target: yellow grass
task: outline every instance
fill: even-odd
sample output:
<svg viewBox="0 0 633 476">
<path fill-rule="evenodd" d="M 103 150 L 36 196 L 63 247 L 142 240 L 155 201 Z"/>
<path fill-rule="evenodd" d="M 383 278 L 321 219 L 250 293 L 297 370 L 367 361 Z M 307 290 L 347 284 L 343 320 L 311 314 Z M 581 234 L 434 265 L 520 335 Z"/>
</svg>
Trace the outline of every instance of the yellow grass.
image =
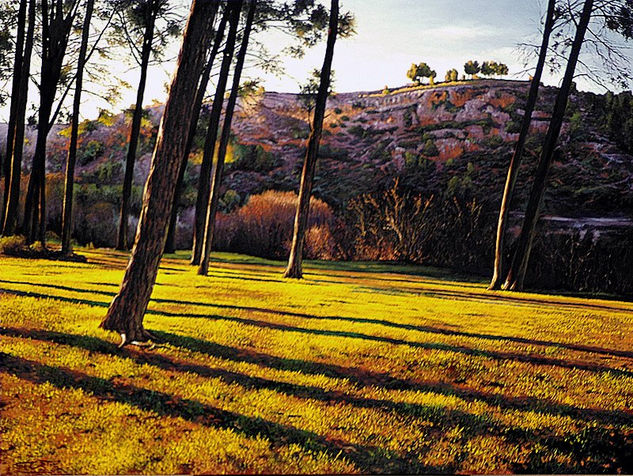
<svg viewBox="0 0 633 476">
<path fill-rule="evenodd" d="M 423 269 L 373 264 L 310 264 L 304 282 L 282 280 L 282 264 L 229 254 L 216 254 L 210 277 L 198 277 L 182 254 L 164 259 L 145 324 L 162 341 L 155 350 L 116 349 L 116 337 L 97 328 L 122 278 L 127 256 L 115 252 L 82 250 L 89 260 L 87 264 L 0 258 L 0 364 L 1 404 L 0 473 L 201 473 L 270 472 L 313 473 L 410 472 L 633 472 L 633 354 L 632 349 L 633 303 L 525 294 L 487 293 L 484 283 L 456 282 L 438 273 L 422 276 Z"/>
</svg>

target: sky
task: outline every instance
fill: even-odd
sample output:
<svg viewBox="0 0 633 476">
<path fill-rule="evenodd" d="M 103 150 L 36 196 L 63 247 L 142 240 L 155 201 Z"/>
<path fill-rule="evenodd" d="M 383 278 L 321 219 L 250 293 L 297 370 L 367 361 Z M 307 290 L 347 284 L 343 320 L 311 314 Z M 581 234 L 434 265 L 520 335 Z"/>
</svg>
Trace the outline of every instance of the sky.
<svg viewBox="0 0 633 476">
<path fill-rule="evenodd" d="M 334 58 L 335 83 L 334 90 L 338 92 L 381 90 L 386 86 L 392 88 L 402 86 L 409 82 L 405 74 L 412 63 L 426 62 L 437 72 L 438 80 L 443 80 L 446 71 L 454 67 L 462 74 L 464 63 L 469 60 L 491 60 L 503 62 L 509 66 L 511 79 L 527 79 L 525 57 L 516 46 L 525 42 L 540 43 L 540 21 L 546 6 L 544 0 L 341 0 L 341 9 L 353 12 L 356 18 L 356 36 L 337 41 Z M 322 65 L 325 42 L 308 51 L 302 59 L 282 57 L 286 72 L 281 78 L 248 67 L 244 74 L 253 78 L 259 77 L 267 91 L 296 92 L 312 70 Z M 138 81 L 138 70 L 125 63 L 121 62 L 111 66 L 110 73 L 124 79 L 134 87 L 124 92 L 121 101 L 115 104 L 106 104 L 86 94 L 81 114 L 86 118 L 96 118 L 99 108 L 106 108 L 116 113 L 135 101 L 135 87 Z M 153 67 L 150 73 L 144 102 L 147 106 L 155 101 L 162 102 L 166 99 L 166 86 L 176 65 L 172 62 Z M 279 54 L 288 43 L 288 36 L 277 32 L 270 32 L 257 35 L 271 52 Z M 580 89 L 597 90 L 594 85 L 581 78 L 577 81 Z M 546 73 L 543 80 L 547 84 L 556 85 L 561 78 Z M 172 56 L 176 53 L 180 42 L 176 42 Z M 0 111 L 0 118 L 7 115 L 5 111 Z M 536 63 L 533 57 L 528 65 Z"/>
</svg>

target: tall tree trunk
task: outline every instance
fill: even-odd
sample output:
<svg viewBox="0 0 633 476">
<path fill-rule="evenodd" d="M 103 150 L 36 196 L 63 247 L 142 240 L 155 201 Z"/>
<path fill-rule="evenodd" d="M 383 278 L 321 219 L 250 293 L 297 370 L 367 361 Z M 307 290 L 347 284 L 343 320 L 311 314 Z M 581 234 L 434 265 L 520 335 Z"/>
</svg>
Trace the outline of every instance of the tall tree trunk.
<svg viewBox="0 0 633 476">
<path fill-rule="evenodd" d="M 62 233 L 62 254 L 67 255 L 72 253 L 71 243 L 72 225 L 72 211 L 73 199 L 74 177 L 78 137 L 79 117 L 83 84 L 83 76 L 88 45 L 91 21 L 94 7 L 94 0 L 88 0 L 84 20 L 80 49 L 77 66 L 77 72 L 75 94 L 73 100 L 73 106 L 71 128 L 71 134 L 67 159 L 65 179 L 65 190 L 63 206 Z"/>
<path fill-rule="evenodd" d="M 141 53 L 141 71 L 136 100 L 135 107 L 133 114 L 126 158 L 126 164 L 122 194 L 116 248 L 118 250 L 128 250 L 128 222 L 131 194 L 133 185 L 134 167 L 136 158 L 136 154 L 142 119 L 143 109 L 143 101 L 146 85 L 149 62 L 151 54 L 154 35 L 154 30 L 157 12 L 157 8 L 150 8 L 146 25 Z"/>
<path fill-rule="evenodd" d="M 339 0 L 332 0 L 329 24 L 329 29 L 325 56 L 320 78 L 320 83 L 315 108 L 313 127 L 308 140 L 307 149 L 302 172 L 296 216 L 295 217 L 293 237 L 289 260 L 284 276 L 288 278 L 302 279 L 302 258 L 305 234 L 309 215 L 310 199 L 314 174 L 319 148 L 331 75 L 331 68 L 335 43 L 338 31 Z"/>
<path fill-rule="evenodd" d="M 17 16 L 17 33 L 16 37 L 11 94 L 10 111 L 7 132 L 6 150 L 5 159 L 2 165 L 2 169 L 4 180 L 4 187 L 2 207 L 0 210 L 0 232 L 2 230 L 5 219 L 8 202 L 11 176 L 11 158 L 13 153 L 18 105 L 20 101 L 19 93 L 21 81 L 21 75 L 23 68 L 23 62 L 25 42 L 26 20 L 28 0 L 20 0 L 20 3 Z"/>
<path fill-rule="evenodd" d="M 242 40 L 233 76 L 232 88 L 225 112 L 225 117 L 217 157 L 212 169 L 212 181 L 206 214 L 204 239 L 203 244 L 203 251 L 198 271 L 198 275 L 208 275 L 209 259 L 213 241 L 215 220 L 218 206 L 224 163 L 231 132 L 231 125 L 237 99 L 239 93 L 241 76 L 246 56 L 251 31 L 257 5 L 256 0 L 251 0 Z"/>
<path fill-rule="evenodd" d="M 536 68 L 532 79 L 519 136 L 509 167 L 499 214 L 495 251 L 495 259 L 492 280 L 488 289 L 493 290 L 500 289 L 502 282 L 504 245 L 505 236 L 507 229 L 507 222 L 516 182 L 523 156 L 526 141 L 529 134 L 533 112 L 537 102 L 540 83 L 547 55 L 550 37 L 554 26 L 556 5 L 556 0 L 549 0 L 545 22 L 542 43 Z"/>
<path fill-rule="evenodd" d="M 185 151 L 183 155 L 174 198 L 165 248 L 165 253 L 171 253 L 175 252 L 176 227 L 179 203 L 181 198 L 184 178 L 189 157 L 197 129 L 200 114 L 215 58 L 223 40 L 224 32 L 228 18 L 229 8 L 225 10 L 214 39 L 214 45 L 201 78 L 196 96 L 193 115 Z"/>
<path fill-rule="evenodd" d="M 45 191 L 46 177 L 45 168 L 47 137 L 51 127 L 50 121 L 52 109 L 68 44 L 69 37 L 76 11 L 77 1 L 65 2 L 61 0 L 54 0 L 49 12 L 49 4 L 47 0 L 41 0 L 42 20 L 42 55 L 39 117 L 37 138 L 32 170 L 27 191 L 24 226 L 27 242 L 33 242 L 37 234 L 44 247 L 46 243 L 46 198 Z M 63 12 L 65 4 L 68 12 Z"/>
<path fill-rule="evenodd" d="M 221 66 L 206 134 L 202 161 L 200 172 L 196 202 L 194 222 L 194 232 L 191 265 L 199 265 L 203 249 L 205 219 L 210 190 L 211 169 L 219 127 L 225 92 L 234 51 L 241 10 L 243 1 L 238 0 L 229 4 L 231 11 L 229 21 L 230 26 L 223 54 L 223 60 Z"/>
<path fill-rule="evenodd" d="M 30 72 L 30 67 L 34 38 L 36 11 L 36 0 L 29 0 L 28 27 L 24 47 L 22 67 L 20 74 L 20 82 L 16 99 L 16 106 L 15 127 L 13 136 L 7 139 L 13 143 L 11 149 L 11 155 L 5 160 L 10 161 L 10 177 L 9 184 L 5 183 L 7 195 L 3 226 L 3 236 L 11 236 L 16 232 L 18 221 L 18 210 L 20 195 L 21 174 L 25 128 L 25 122 Z"/>
<path fill-rule="evenodd" d="M 572 46 L 563 81 L 557 96 L 553 113 L 531 191 L 522 228 L 513 259 L 504 287 L 509 290 L 522 290 L 535 232 L 536 225 L 542 204 L 547 178 L 560 133 L 574 77 L 576 67 L 593 10 L 593 0 L 586 0 L 583 9 Z"/>
<path fill-rule="evenodd" d="M 105 329 L 115 331 L 122 335 L 122 344 L 135 341 L 144 341 L 151 337 L 143 326 L 143 319 L 156 278 L 165 241 L 167 224 L 173 200 L 177 178 L 189 131 L 198 80 L 204 64 L 215 14 L 218 4 L 218 0 L 193 0 L 178 60 L 178 66 L 172 82 L 151 163 L 150 172 L 145 187 L 141 214 L 131 258 L 120 289 L 100 326 Z"/>
</svg>

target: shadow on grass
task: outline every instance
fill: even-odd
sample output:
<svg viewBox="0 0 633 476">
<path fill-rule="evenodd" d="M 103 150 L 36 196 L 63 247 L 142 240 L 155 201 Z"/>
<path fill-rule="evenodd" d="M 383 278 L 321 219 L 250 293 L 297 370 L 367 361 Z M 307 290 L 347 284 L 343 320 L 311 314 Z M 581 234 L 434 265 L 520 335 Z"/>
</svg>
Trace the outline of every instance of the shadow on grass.
<svg viewBox="0 0 633 476">
<path fill-rule="evenodd" d="M 380 373 L 319 362 L 283 358 L 246 349 L 240 349 L 190 337 L 161 331 L 151 331 L 163 342 L 179 348 L 236 362 L 245 362 L 268 368 L 298 372 L 308 375 L 324 375 L 332 378 L 346 379 L 358 387 L 377 387 L 392 390 L 407 390 L 428 392 L 475 402 L 480 401 L 493 406 L 508 410 L 530 411 L 553 416 L 567 416 L 587 422 L 598 422 L 604 425 L 615 423 L 633 424 L 633 412 L 587 409 L 559 403 L 533 397 L 513 397 L 495 393 L 488 393 L 466 387 L 460 387 L 446 383 L 430 383 L 397 378 L 387 373 Z M 235 372 L 193 364 L 182 360 L 175 360 L 158 353 L 140 352 L 128 347 L 122 351 L 115 345 L 92 336 L 82 336 L 52 331 L 17 328 L 0 328 L 0 336 L 26 338 L 66 345 L 114 356 L 128 357 L 140 364 L 149 364 L 168 370 L 190 372 L 209 378 L 221 378 L 228 383 L 238 383 L 245 387 L 258 389 L 265 388 L 301 398 L 313 398 L 318 400 L 347 403 L 360 407 L 378 407 L 407 415 L 422 416 L 441 424 L 436 415 L 434 421 L 427 408 L 420 405 L 354 397 L 338 392 L 325 391 L 317 387 L 278 382 Z M 494 427 L 492 420 L 453 410 L 453 417 L 470 428 Z"/>
<path fill-rule="evenodd" d="M 196 319 L 235 322 L 261 328 L 306 334 L 357 339 L 395 345 L 404 345 L 414 348 L 443 351 L 478 357 L 488 358 L 499 361 L 516 361 L 535 365 L 554 366 L 564 368 L 582 370 L 595 373 L 607 372 L 618 376 L 633 377 L 633 371 L 620 369 L 598 364 L 589 364 L 547 357 L 527 355 L 514 352 L 505 352 L 480 349 L 459 345 L 453 345 L 435 342 L 420 342 L 348 331 L 307 328 L 253 319 L 215 314 L 177 313 L 153 309 L 148 309 L 146 314 L 175 318 Z M 12 290 L 0 288 L 0 292 L 10 293 L 15 295 L 59 300 L 65 302 L 102 307 L 108 307 L 109 303 L 30 292 Z M 163 300 L 161 302 L 179 303 L 179 301 Z M 343 319 L 339 317 L 335 319 Z"/>
<path fill-rule="evenodd" d="M 206 378 L 219 378 L 230 384 L 234 383 L 248 389 L 267 389 L 295 397 L 318 400 L 334 404 L 343 403 L 359 408 L 375 408 L 421 419 L 435 424 L 433 434 L 439 438 L 452 428 L 459 427 L 464 429 L 460 444 L 465 445 L 470 438 L 478 436 L 495 435 L 524 446 L 542 446 L 532 453 L 528 462 L 516 466 L 516 471 L 556 472 L 632 470 L 633 456 L 630 438 L 613 429 L 589 428 L 578 434 L 558 436 L 545 429 L 534 432 L 526 429 L 507 426 L 485 415 L 477 415 L 441 407 L 406 403 L 383 399 L 363 398 L 315 387 L 275 381 L 217 368 L 213 368 L 154 353 L 148 353 L 130 349 L 120 351 L 113 345 L 91 336 L 80 336 L 51 331 L 20 329 L 2 329 L 0 334 L 11 337 L 21 337 L 68 345 L 110 355 L 129 358 L 140 365 L 148 364 L 167 371 L 192 373 Z M 414 456 L 406 458 L 380 448 L 329 441 L 317 434 L 258 418 L 254 418 L 215 408 L 193 400 L 178 399 L 171 395 L 123 384 L 114 384 L 109 381 L 68 370 L 48 366 L 0 353 L 2 367 L 20 378 L 39 383 L 49 382 L 60 388 L 79 388 L 101 398 L 118 401 L 166 416 L 176 416 L 205 425 L 232 429 L 250 437 L 262 435 L 274 442 L 279 440 L 300 445 L 308 451 L 323 451 L 333 456 L 340 454 L 341 448 L 346 448 L 345 456 L 362 469 L 377 472 L 453 472 L 459 468 L 455 464 L 442 467 L 422 467 Z M 546 404 L 553 414 L 569 414 L 609 426 L 613 423 L 622 422 L 620 412 L 599 412 L 541 402 L 539 406 Z M 238 352 L 240 361 L 246 361 L 243 351 L 191 338 L 161 332 L 161 336 L 180 348 L 183 341 L 196 343 L 185 348 L 199 352 L 201 347 L 213 346 L 226 349 L 235 356 Z M 573 464 L 565 465 L 542 462 L 543 446 L 548 453 L 556 451 L 571 454 Z M 471 395 L 448 391 L 450 386 L 430 389 L 412 383 L 422 390 L 463 397 Z M 508 408 L 505 397 L 495 399 L 501 407 Z M 297 360 L 304 366 L 331 366 Z M 261 354 L 258 358 L 285 360 Z M 543 408 L 521 408 L 525 410 L 539 411 Z M 350 378 L 350 368 L 343 378 Z M 631 423 L 631 415 L 627 415 L 627 423 Z"/>
<path fill-rule="evenodd" d="M 418 473 L 422 472 L 451 473 L 452 468 L 422 466 L 415 457 L 406 459 L 393 452 L 377 447 L 353 445 L 343 441 L 342 445 L 329 441 L 316 433 L 277 423 L 258 417 L 251 417 L 214 407 L 195 400 L 184 399 L 165 393 L 146 389 L 126 384 L 114 383 L 103 378 L 93 377 L 77 371 L 46 365 L 33 361 L 1 353 L 2 371 L 37 384 L 49 383 L 60 389 L 73 388 L 87 392 L 102 400 L 119 402 L 164 416 L 181 418 L 205 426 L 230 429 L 249 438 L 266 437 L 272 445 L 287 444 L 297 444 L 310 453 L 324 452 L 334 459 L 342 455 L 362 470 L 373 472 L 377 471 L 394 473 Z"/>
</svg>

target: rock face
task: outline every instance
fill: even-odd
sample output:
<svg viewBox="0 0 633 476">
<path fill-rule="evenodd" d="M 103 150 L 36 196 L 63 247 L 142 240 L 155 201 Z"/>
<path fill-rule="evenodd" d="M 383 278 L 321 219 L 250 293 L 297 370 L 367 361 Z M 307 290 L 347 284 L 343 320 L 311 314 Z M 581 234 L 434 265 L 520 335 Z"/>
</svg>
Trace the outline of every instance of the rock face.
<svg viewBox="0 0 633 476">
<path fill-rule="evenodd" d="M 411 184 L 415 189 L 441 192 L 450 181 L 467 184 L 481 199 L 499 201 L 508 163 L 519 128 L 529 84 L 517 81 L 477 80 L 456 85 L 400 89 L 387 94 L 376 92 L 340 93 L 329 98 L 314 189 L 314 194 L 336 208 L 342 208 L 351 196 L 373 190 L 393 180 L 394 175 L 410 172 L 430 164 L 434 174 Z M 242 204 L 251 195 L 270 189 L 296 190 L 307 137 L 309 133 L 308 112 L 297 95 L 267 92 L 240 101 L 233 127 L 234 140 L 229 152 L 224 188 L 236 193 Z M 565 123 L 561 140 L 562 160 L 554 164 L 545 204 L 547 214 L 563 216 L 618 216 L 633 208 L 633 158 L 600 133 L 588 110 L 589 93 L 578 93 L 571 98 L 572 107 L 581 114 L 582 140 L 572 137 L 570 123 Z M 84 203 L 108 202 L 116 216 L 117 191 L 122 179 L 129 123 L 123 114 L 84 123 L 79 145 L 77 183 L 98 198 Z M 523 203 L 528 189 L 529 177 L 547 128 L 556 88 L 543 87 L 535 114 L 516 203 Z M 139 202 L 163 106 L 151 107 L 143 122 L 134 181 L 136 186 L 135 199 Z M 57 126 L 51 131 L 47 167 L 53 178 L 63 171 L 67 139 L 63 133 L 65 126 Z M 199 168 L 202 141 L 200 133 L 187 173 L 183 217 L 187 216 L 194 194 Z M 24 165 L 25 174 L 30 170 L 30 157 L 35 139 L 33 131 L 28 129 Z"/>
</svg>

